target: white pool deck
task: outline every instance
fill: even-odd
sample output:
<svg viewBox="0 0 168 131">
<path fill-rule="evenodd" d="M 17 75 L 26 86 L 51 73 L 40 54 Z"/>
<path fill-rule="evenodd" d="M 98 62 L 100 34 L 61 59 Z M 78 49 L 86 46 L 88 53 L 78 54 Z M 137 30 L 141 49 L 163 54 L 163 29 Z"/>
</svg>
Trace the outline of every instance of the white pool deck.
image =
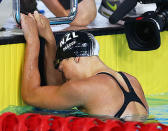
<svg viewBox="0 0 168 131">
<path fill-rule="evenodd" d="M 23 35 L 23 34 L 22 30 L 18 28 L 16 23 L 12 14 L 11 15 L 9 19 L 8 19 L 6 23 L 3 27 L 7 28 L 6 29 L 5 31 L 0 31 L 0 37 L 8 37 L 16 35 Z M 114 25 L 110 24 L 108 19 L 104 17 L 99 13 L 97 13 L 97 16 L 93 22 L 86 27 L 81 29 L 91 29 L 100 28 L 115 27 L 113 28 L 117 27 L 119 27 L 122 26 L 118 24 Z M 68 24 L 63 24 L 59 25 L 52 25 L 51 27 L 53 32 L 57 32 L 73 29 L 77 29 L 80 27 L 72 27 Z M 44 4 L 40 1 L 38 1 L 38 9 L 42 9 L 46 12 L 45 13 L 44 15 L 48 17 L 53 17 L 54 15 L 50 12 L 49 11 Z M 101 0 L 96 0 L 96 2 L 97 10 L 98 10 L 101 3 Z M 5 13 L 5 12 L 6 11 L 2 12 Z"/>
</svg>

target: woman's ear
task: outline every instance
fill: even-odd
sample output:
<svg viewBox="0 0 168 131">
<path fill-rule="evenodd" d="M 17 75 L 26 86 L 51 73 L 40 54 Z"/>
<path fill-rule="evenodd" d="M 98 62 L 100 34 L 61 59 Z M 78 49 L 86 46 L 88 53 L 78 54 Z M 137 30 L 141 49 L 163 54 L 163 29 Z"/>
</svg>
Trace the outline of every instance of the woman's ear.
<svg viewBox="0 0 168 131">
<path fill-rule="evenodd" d="M 79 63 L 80 59 L 80 57 L 75 57 L 74 60 L 76 63 Z"/>
</svg>

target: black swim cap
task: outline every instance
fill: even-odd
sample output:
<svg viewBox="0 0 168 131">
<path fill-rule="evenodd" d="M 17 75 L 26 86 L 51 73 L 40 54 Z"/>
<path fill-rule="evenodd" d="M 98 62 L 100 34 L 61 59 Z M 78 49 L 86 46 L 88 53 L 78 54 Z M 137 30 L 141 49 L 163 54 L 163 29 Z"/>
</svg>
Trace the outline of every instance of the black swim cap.
<svg viewBox="0 0 168 131">
<path fill-rule="evenodd" d="M 64 59 L 72 57 L 76 57 L 93 56 L 98 56 L 99 54 L 99 45 L 98 43 L 92 34 L 79 31 L 73 31 L 65 34 L 59 43 L 58 48 L 57 46 L 57 51 L 55 60 L 54 65 L 55 63 L 55 68 L 58 68 L 60 62 Z"/>
</svg>

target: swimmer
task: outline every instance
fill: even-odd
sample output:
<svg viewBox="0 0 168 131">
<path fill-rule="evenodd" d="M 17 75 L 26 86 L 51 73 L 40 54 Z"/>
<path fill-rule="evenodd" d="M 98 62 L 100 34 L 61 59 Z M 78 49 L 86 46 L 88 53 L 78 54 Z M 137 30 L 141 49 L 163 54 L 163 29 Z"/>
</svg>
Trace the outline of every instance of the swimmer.
<svg viewBox="0 0 168 131">
<path fill-rule="evenodd" d="M 28 104 L 36 107 L 49 109 L 58 110 L 70 109 L 74 107 L 78 107 L 78 109 L 89 114 L 94 115 L 104 115 L 113 116 L 119 118 L 124 118 L 128 116 L 148 116 L 148 105 L 145 98 L 144 93 L 140 84 L 137 79 L 133 76 L 127 73 L 123 72 L 118 72 L 112 69 L 105 65 L 99 57 L 99 45 L 98 43 L 92 34 L 79 31 L 73 31 L 66 33 L 58 44 L 57 49 L 56 46 L 55 39 L 50 27 L 49 22 L 44 16 L 38 14 L 38 12 L 35 12 L 34 15 L 21 15 L 21 22 L 22 28 L 26 42 L 25 56 L 24 63 L 24 67 L 22 77 L 22 83 L 21 94 L 24 102 Z M 46 86 L 40 86 L 40 82 L 41 82 L 38 64 L 39 51 L 40 47 L 39 35 L 46 40 L 45 51 L 45 59 L 48 70 L 47 71 L 47 76 L 52 75 L 48 79 L 50 84 Z M 66 81 L 63 80 L 61 74 L 65 77 Z M 53 71 L 56 75 L 54 77 Z"/>
</svg>

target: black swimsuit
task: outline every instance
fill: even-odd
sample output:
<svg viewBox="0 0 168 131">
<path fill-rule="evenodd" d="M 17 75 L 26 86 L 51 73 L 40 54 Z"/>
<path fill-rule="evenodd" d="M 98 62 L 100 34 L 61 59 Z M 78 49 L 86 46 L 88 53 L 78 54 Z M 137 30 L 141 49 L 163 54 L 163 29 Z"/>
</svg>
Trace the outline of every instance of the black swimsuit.
<svg viewBox="0 0 168 131">
<path fill-rule="evenodd" d="M 121 116 L 124 112 L 128 104 L 133 101 L 140 103 L 143 107 L 147 110 L 145 106 L 140 99 L 136 94 L 133 88 L 128 79 L 124 74 L 125 73 L 119 72 L 119 73 L 122 77 L 126 83 L 128 87 L 129 91 L 130 92 L 125 91 L 125 90 L 114 76 L 106 72 L 101 72 L 97 74 L 105 74 L 111 76 L 117 83 L 122 91 L 124 95 L 124 103 L 120 109 L 114 116 L 115 117 L 120 118 Z"/>
</svg>

